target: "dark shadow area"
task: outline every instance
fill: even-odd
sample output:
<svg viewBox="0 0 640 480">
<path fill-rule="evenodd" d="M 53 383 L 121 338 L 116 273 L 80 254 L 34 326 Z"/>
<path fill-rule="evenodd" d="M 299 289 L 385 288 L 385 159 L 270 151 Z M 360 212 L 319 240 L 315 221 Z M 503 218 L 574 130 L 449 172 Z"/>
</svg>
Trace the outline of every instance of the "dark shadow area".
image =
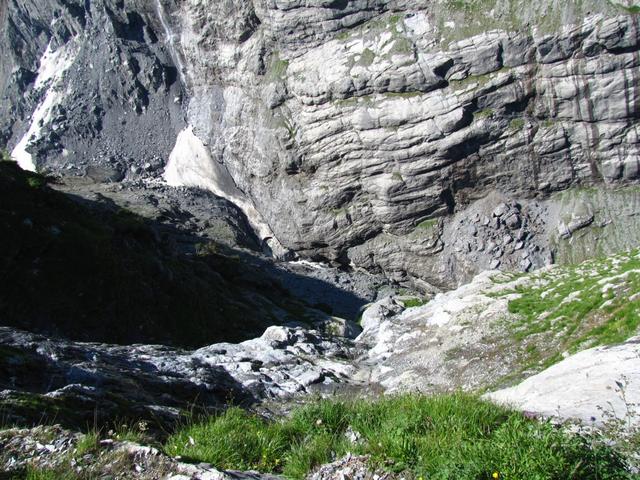
<svg viewBox="0 0 640 480">
<path fill-rule="evenodd" d="M 295 297 L 304 299 L 310 306 L 331 315 L 351 320 L 355 320 L 361 312 L 364 305 L 370 302 L 370 300 L 362 298 L 353 293 L 342 290 L 332 284 L 317 278 L 301 275 L 297 275 L 289 271 L 280 269 L 269 274 L 273 274 L 289 293 Z"/>
<path fill-rule="evenodd" d="M 319 312 L 310 310 L 306 299 L 295 298 L 291 291 L 315 291 L 318 298 L 334 299 L 341 306 L 334 314 L 356 312 L 367 301 L 332 284 L 279 269 L 270 260 L 248 250 L 234 249 L 211 241 L 174 224 L 148 220 L 121 208 L 108 200 L 92 201 L 73 197 L 48 188 L 44 177 L 22 171 L 13 162 L 0 162 L 0 325 L 10 326 L 56 338 L 120 344 L 152 343 L 192 348 L 223 341 L 236 342 L 259 336 L 269 325 L 311 321 Z M 296 285 L 290 292 L 285 285 Z"/>
<path fill-rule="evenodd" d="M 116 34 L 120 38 L 130 41 L 144 43 L 144 29 L 146 24 L 143 18 L 136 12 L 126 12 L 126 20 L 119 18 L 117 14 L 107 7 L 105 7 L 105 11 L 112 23 Z"/>
<path fill-rule="evenodd" d="M 349 0 L 334 0 L 329 4 L 329 8 L 331 8 L 339 10 L 345 10 L 349 4 Z"/>
</svg>

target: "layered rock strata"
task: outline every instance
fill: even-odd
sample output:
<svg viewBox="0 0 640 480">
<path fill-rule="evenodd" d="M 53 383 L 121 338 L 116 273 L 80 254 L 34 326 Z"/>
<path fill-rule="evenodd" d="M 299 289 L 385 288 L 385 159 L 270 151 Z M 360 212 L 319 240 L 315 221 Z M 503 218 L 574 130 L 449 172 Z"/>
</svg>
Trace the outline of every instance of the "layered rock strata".
<svg viewBox="0 0 640 480">
<path fill-rule="evenodd" d="M 635 182 L 638 175 L 638 19 L 627 7 L 591 1 L 558 5 L 548 2 L 454 2 L 352 1 L 272 2 L 172 1 L 136 2 L 51 0 L 43 5 L 12 0 L 2 9 L 4 57 L 0 85 L 4 98 L 2 136 L 23 166 L 82 174 L 96 173 L 112 181 L 139 181 L 163 175 L 168 184 L 202 186 L 240 206 L 268 251 L 279 257 L 298 256 L 381 272 L 396 280 L 418 279 L 439 287 L 451 287 L 499 260 L 502 268 L 526 270 L 551 262 L 555 251 L 538 242 L 532 248 L 541 252 L 523 259 L 517 250 L 504 257 L 490 253 L 474 260 L 449 234 L 455 222 L 452 217 L 495 190 L 515 207 L 571 187 L 587 185 L 613 186 Z M 421 227 L 438 226 L 425 235 Z"/>
</svg>

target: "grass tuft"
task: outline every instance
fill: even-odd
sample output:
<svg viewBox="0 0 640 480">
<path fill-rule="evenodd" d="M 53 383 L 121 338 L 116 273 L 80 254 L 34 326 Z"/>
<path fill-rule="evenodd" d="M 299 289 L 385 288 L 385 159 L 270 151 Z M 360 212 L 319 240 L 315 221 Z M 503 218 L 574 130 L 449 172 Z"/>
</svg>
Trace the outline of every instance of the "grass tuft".
<svg viewBox="0 0 640 480">
<path fill-rule="evenodd" d="M 403 299 L 402 302 L 405 308 L 409 308 L 422 306 L 428 303 L 430 299 L 424 298 L 410 298 L 408 299 Z"/>
<path fill-rule="evenodd" d="M 438 219 L 434 218 L 431 219 L 427 219 L 419 223 L 416 227 L 416 228 L 425 230 L 430 229 L 438 225 Z"/>
<path fill-rule="evenodd" d="M 630 478 L 620 457 L 610 448 L 601 444 L 595 444 L 552 425 L 528 419 L 521 414 L 479 399 L 472 395 L 458 393 L 431 397 L 406 395 L 367 401 L 320 400 L 295 410 L 289 417 L 272 422 L 233 407 L 221 415 L 189 426 L 170 437 L 165 446 L 167 452 L 195 462 L 206 462 L 223 469 L 249 469 L 280 474 L 293 479 L 302 479 L 315 467 L 341 457 L 348 452 L 369 455 L 374 468 L 406 473 L 417 478 L 472 480 L 490 478 L 497 471 L 504 478 L 544 479 L 549 478 L 578 479 Z M 357 433 L 358 440 L 352 441 L 346 434 L 349 430 Z"/>
<path fill-rule="evenodd" d="M 523 129 L 525 124 L 525 123 L 524 119 L 520 118 L 515 118 L 510 121 L 509 126 L 510 130 L 515 131 L 519 131 Z"/>
<path fill-rule="evenodd" d="M 99 433 L 97 431 L 93 431 L 86 434 L 80 439 L 76 445 L 76 456 L 81 457 L 84 455 L 97 451 L 99 447 L 100 437 Z"/>
</svg>

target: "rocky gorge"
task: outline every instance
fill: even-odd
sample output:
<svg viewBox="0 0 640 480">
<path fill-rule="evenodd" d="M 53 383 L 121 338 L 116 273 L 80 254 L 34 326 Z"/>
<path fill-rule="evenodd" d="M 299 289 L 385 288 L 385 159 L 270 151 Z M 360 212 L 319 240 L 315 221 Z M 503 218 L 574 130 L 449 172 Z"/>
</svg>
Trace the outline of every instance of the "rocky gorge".
<svg viewBox="0 0 640 480">
<path fill-rule="evenodd" d="M 523 478 L 524 466 L 479 471 L 428 460 L 420 426 L 393 426 L 403 437 L 386 445 L 384 434 L 359 422 L 361 408 L 398 408 L 429 424 L 439 407 L 424 418 L 423 398 L 444 398 L 465 409 L 499 404 L 523 412 L 529 429 L 551 417 L 589 439 L 591 452 L 613 445 L 617 450 L 605 460 L 612 478 L 636 478 L 639 421 L 638 324 L 640 207 L 638 185 L 639 51 L 638 5 L 628 1 L 405 0 L 0 0 L 0 144 L 6 147 L 0 167 L 0 221 L 3 247 L 0 256 L 0 425 L 0 469 L 17 478 L 266 478 L 276 475 L 314 478 Z M 256 435 L 237 444 L 284 436 L 283 445 L 258 447 L 264 458 L 218 463 L 198 425 L 210 417 Z M 330 440 L 295 423 L 318 398 L 336 398 L 346 420 L 331 427 L 333 445 L 307 453 L 301 444 Z M 562 437 L 578 453 L 563 460 L 575 467 L 529 478 L 601 478 L 580 448 Z M 503 410 L 494 424 L 477 428 L 489 435 L 522 420 Z M 335 416 L 315 412 L 318 429 L 328 428 Z M 371 407 L 341 406 L 342 399 L 364 399 Z M 122 424 L 145 426 L 117 437 Z M 261 420 L 246 420 L 236 407 L 254 412 Z"/>
</svg>

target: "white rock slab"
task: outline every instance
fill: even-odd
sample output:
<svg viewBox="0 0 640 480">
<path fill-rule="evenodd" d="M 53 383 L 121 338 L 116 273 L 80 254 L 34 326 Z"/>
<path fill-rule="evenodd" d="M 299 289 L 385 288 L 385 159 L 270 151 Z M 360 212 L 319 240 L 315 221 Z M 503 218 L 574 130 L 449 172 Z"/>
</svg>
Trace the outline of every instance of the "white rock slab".
<svg viewBox="0 0 640 480">
<path fill-rule="evenodd" d="M 485 398 L 523 410 L 534 412 L 553 417 L 578 419 L 591 423 L 601 423 L 604 419 L 602 409 L 614 414 L 618 418 L 629 419 L 632 425 L 640 425 L 640 412 L 627 416 L 628 406 L 633 404 L 640 405 L 640 337 L 635 337 L 620 345 L 594 348 L 580 352 L 525 380 L 517 386 L 486 394 Z"/>
</svg>

